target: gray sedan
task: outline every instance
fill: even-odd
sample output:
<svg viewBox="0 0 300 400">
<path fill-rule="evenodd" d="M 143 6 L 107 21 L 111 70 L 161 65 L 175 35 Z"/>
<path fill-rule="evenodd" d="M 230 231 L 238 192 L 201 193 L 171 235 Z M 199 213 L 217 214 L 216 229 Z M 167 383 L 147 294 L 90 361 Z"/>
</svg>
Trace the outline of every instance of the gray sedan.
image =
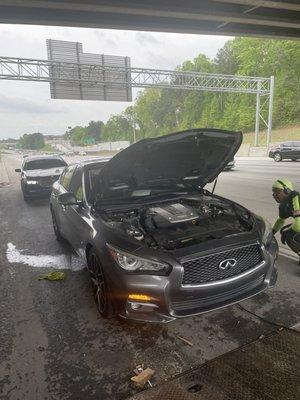
<svg viewBox="0 0 300 400">
<path fill-rule="evenodd" d="M 206 184 L 213 181 L 233 157 L 242 142 L 241 133 L 212 129 L 193 129 L 139 142 L 122 151 L 109 160 L 84 161 L 67 167 L 58 181 L 54 183 L 50 202 L 54 231 L 58 240 L 67 239 L 80 256 L 86 259 L 96 305 L 102 316 L 107 317 L 116 315 L 134 320 L 156 322 L 167 322 L 177 318 L 194 315 L 229 305 L 255 295 L 275 284 L 277 277 L 276 261 L 278 246 L 268 222 L 233 201 L 218 196 L 205 189 Z"/>
</svg>

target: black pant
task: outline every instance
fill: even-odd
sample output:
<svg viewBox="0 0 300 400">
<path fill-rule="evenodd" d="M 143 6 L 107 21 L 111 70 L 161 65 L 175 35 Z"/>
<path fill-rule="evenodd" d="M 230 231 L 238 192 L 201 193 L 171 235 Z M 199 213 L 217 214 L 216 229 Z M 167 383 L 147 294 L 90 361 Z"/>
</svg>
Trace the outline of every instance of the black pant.
<svg viewBox="0 0 300 400">
<path fill-rule="evenodd" d="M 285 234 L 286 235 L 285 240 L 286 240 L 286 244 L 291 248 L 291 250 L 300 255 L 300 232 L 296 232 L 291 229 L 288 229 Z"/>
</svg>

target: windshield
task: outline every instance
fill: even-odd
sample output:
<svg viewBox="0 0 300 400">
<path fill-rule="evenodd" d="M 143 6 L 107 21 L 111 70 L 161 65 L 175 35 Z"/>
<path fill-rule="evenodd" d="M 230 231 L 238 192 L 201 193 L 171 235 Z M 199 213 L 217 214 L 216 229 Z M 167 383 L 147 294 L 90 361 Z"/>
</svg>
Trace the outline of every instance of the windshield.
<svg viewBox="0 0 300 400">
<path fill-rule="evenodd" d="M 26 170 L 46 169 L 56 168 L 60 168 L 66 166 L 67 166 L 66 162 L 61 159 L 37 159 L 39 160 L 35 160 L 27 161 L 25 164 L 23 169 Z"/>
</svg>

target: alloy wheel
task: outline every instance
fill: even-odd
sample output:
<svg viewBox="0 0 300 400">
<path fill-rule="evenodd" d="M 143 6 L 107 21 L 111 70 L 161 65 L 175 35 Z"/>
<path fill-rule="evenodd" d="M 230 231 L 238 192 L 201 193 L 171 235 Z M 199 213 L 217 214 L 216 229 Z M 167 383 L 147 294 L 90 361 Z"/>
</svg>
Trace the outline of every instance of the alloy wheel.
<svg viewBox="0 0 300 400">
<path fill-rule="evenodd" d="M 89 271 L 94 295 L 94 299 L 97 307 L 100 314 L 104 314 L 107 306 L 107 296 L 105 286 L 105 282 L 103 273 L 96 254 L 92 253 L 89 259 Z"/>
<path fill-rule="evenodd" d="M 282 159 L 281 155 L 279 154 L 281 153 L 275 153 L 274 155 L 274 159 L 276 162 L 280 162 Z"/>
</svg>

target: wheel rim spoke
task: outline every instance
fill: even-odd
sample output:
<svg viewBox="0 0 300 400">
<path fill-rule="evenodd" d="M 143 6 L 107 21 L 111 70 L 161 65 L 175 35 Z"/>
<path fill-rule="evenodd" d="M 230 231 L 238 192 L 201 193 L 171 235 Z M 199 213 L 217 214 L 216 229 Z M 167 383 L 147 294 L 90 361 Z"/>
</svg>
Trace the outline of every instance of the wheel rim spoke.
<svg viewBox="0 0 300 400">
<path fill-rule="evenodd" d="M 97 307 L 100 312 L 103 312 L 105 308 L 106 304 L 106 299 L 105 286 L 103 274 L 99 266 L 98 261 L 94 253 L 91 257 L 89 265 L 89 271 L 92 284 L 93 287 L 94 297 Z"/>
</svg>

